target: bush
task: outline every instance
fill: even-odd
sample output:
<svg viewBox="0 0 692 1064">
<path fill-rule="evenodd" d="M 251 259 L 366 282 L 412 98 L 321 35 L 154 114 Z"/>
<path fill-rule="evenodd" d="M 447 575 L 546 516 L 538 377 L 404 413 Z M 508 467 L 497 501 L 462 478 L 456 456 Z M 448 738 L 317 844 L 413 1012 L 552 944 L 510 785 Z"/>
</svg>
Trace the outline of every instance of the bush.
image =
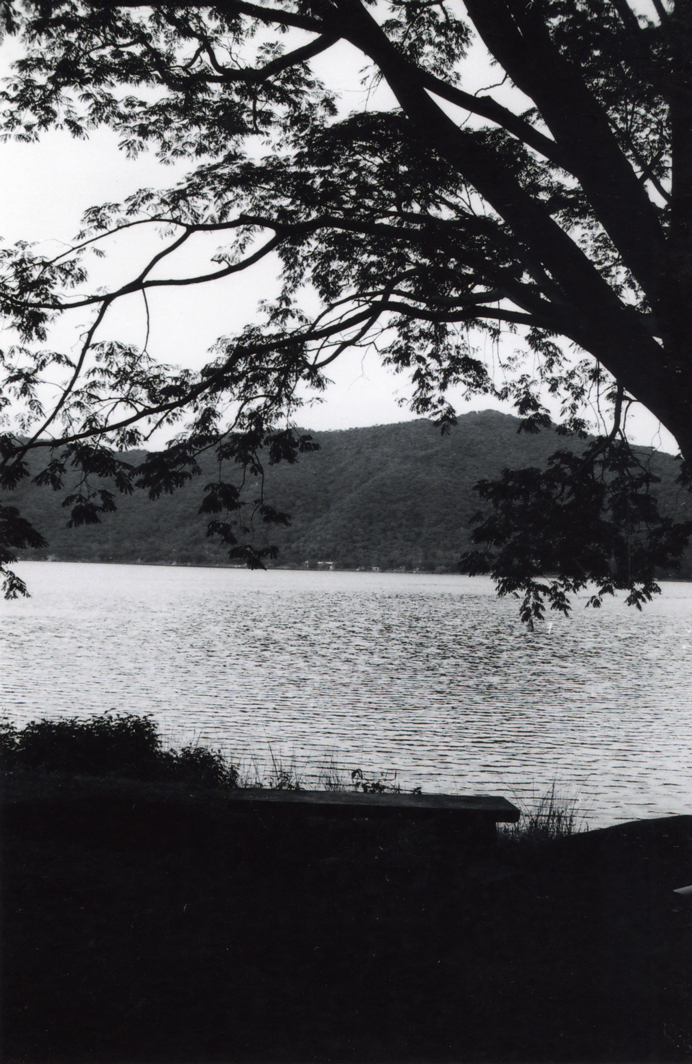
<svg viewBox="0 0 692 1064">
<path fill-rule="evenodd" d="M 9 721 L 0 722 L 0 764 L 5 769 L 19 768 L 33 770 L 64 772 L 79 775 L 109 775 L 146 781 L 178 781 L 192 786 L 234 788 L 238 786 L 239 771 L 219 753 L 205 748 L 188 746 L 179 751 L 163 749 L 156 724 L 149 715 L 106 713 L 85 719 L 73 718 L 32 721 L 20 731 Z"/>
<path fill-rule="evenodd" d="M 220 752 L 201 747 L 186 746 L 180 752 L 170 751 L 165 755 L 168 771 L 172 779 L 180 779 L 192 785 L 233 789 L 239 787 L 239 772 L 236 766 L 228 763 Z"/>
<path fill-rule="evenodd" d="M 18 748 L 18 739 L 19 733 L 15 725 L 6 720 L 0 721 L 0 767 L 4 769 L 13 767 L 17 764 Z"/>
<path fill-rule="evenodd" d="M 149 716 L 104 713 L 87 719 L 68 718 L 30 722 L 17 736 L 17 761 L 20 767 L 77 773 L 106 774 L 117 772 L 130 776 L 149 775 L 158 763 L 162 752 L 156 725 Z"/>
</svg>

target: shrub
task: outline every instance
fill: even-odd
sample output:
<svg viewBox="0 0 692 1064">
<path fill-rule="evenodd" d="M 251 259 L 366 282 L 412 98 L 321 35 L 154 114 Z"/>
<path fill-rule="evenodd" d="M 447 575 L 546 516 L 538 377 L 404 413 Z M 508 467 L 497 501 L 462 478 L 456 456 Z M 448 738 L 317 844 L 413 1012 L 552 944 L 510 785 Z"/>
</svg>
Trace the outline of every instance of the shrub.
<svg viewBox="0 0 692 1064">
<path fill-rule="evenodd" d="M 156 725 L 150 717 L 130 714 L 111 714 L 107 713 L 86 719 L 72 718 L 32 721 L 17 735 L 18 762 L 22 767 L 95 774 L 119 772 L 129 775 L 151 772 L 159 759 L 161 748 Z"/>
<path fill-rule="evenodd" d="M 237 767 L 227 762 L 220 752 L 201 747 L 186 746 L 180 752 L 170 751 L 165 755 L 166 771 L 172 779 L 179 779 L 193 785 L 234 789 L 239 786 L 239 771 Z"/>
<path fill-rule="evenodd" d="M 237 768 L 225 760 L 221 753 L 204 748 L 188 746 L 179 751 L 163 749 L 156 724 L 149 715 L 106 713 L 85 719 L 73 718 L 31 721 L 21 731 L 8 721 L 0 722 L 0 756 L 2 767 L 64 772 L 80 775 L 112 775 L 144 781 L 178 781 L 193 786 L 233 788 L 238 786 L 239 774 Z"/>
<path fill-rule="evenodd" d="M 18 739 L 19 733 L 15 725 L 5 719 L 0 722 L 0 768 L 7 769 L 14 767 L 17 763 L 18 751 Z"/>
</svg>

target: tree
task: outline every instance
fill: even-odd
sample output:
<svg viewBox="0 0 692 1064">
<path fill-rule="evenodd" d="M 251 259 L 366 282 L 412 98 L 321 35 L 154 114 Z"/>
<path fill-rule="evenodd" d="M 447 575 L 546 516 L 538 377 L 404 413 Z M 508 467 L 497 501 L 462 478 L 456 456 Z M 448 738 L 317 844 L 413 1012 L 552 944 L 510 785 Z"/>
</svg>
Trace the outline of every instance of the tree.
<svg viewBox="0 0 692 1064">
<path fill-rule="evenodd" d="M 413 410 L 447 425 L 454 416 L 445 394 L 451 386 L 512 400 L 530 432 L 550 424 L 544 393 L 560 397 L 562 431 L 585 435 L 585 405 L 595 393 L 611 412 L 611 426 L 575 458 L 558 451 L 548 470 L 509 474 L 480 490 L 497 507 L 475 533 L 486 549 L 465 558 L 467 570 L 492 570 L 501 592 L 521 592 L 525 620 L 542 615 L 543 600 L 566 612 L 569 593 L 596 579 L 595 604 L 616 587 L 626 587 L 635 606 L 655 592 L 654 565 L 673 561 L 691 530 L 658 515 L 644 458 L 627 444 L 626 415 L 633 401 L 645 405 L 675 437 L 685 460 L 692 458 L 692 0 L 635 4 L 622 0 L 278 0 L 272 5 L 233 0 L 172 6 L 49 1 L 22 9 L 4 4 L 6 30 L 23 38 L 24 53 L 2 95 L 3 133 L 31 139 L 59 127 L 79 138 L 100 124 L 114 129 L 127 153 L 155 150 L 163 161 L 187 162 L 188 172 L 165 193 L 149 190 L 88 210 L 74 245 L 52 259 L 24 244 L 3 250 L 0 304 L 19 340 L 4 354 L 3 404 L 22 411 L 2 437 L 2 485 L 9 489 L 27 474 L 30 449 L 49 456 L 36 480 L 60 489 L 70 462 L 81 478 L 67 500 L 74 523 L 96 520 L 115 503 L 101 478 L 112 477 L 119 490 L 169 491 L 196 473 L 200 450 L 216 448 L 220 472 L 201 505 L 232 555 L 259 566 L 263 558 L 247 539 L 247 511 L 267 521 L 287 520 L 265 501 L 261 483 L 265 461 L 293 460 L 313 443 L 293 429 L 299 385 L 323 390 L 329 366 L 349 347 L 375 345 L 384 361 L 414 381 Z M 136 293 L 145 301 L 155 288 L 211 284 L 263 261 L 278 263 L 282 288 L 238 334 L 221 338 L 201 371 L 171 369 L 107 333 L 111 308 Z M 161 231 L 162 243 L 143 266 L 105 291 L 90 290 L 86 263 L 111 234 L 135 228 Z M 349 114 L 320 73 L 343 47 L 354 50 L 381 106 Z M 176 257 L 200 234 L 210 231 L 226 242 L 207 271 L 175 274 Z M 50 328 L 60 316 L 92 313 L 76 357 L 46 346 Z M 180 429 L 172 443 L 131 469 L 120 454 L 162 424 Z M 472 93 L 463 87 L 467 64 L 481 49 L 494 66 L 495 87 Z M 497 347 L 498 376 L 473 347 L 482 332 L 494 343 L 510 332 L 519 348 L 508 357 Z M 245 512 L 241 487 L 247 478 L 261 481 Z M 574 535 L 574 513 L 587 516 L 584 537 Z M 56 383 L 58 399 L 46 404 L 45 378 Z M 535 536 L 537 506 L 550 534 Z"/>
</svg>

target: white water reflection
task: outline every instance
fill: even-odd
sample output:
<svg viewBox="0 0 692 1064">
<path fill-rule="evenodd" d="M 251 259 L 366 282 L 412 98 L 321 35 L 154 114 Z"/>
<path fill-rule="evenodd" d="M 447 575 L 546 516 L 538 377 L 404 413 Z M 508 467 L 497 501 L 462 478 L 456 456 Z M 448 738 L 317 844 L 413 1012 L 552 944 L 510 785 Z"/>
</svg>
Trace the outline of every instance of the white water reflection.
<svg viewBox="0 0 692 1064">
<path fill-rule="evenodd" d="M 480 578 L 402 574 L 182 569 L 160 567 L 24 563 L 18 568 L 29 583 L 32 599 L 2 604 L 3 712 L 19 722 L 51 715 L 85 715 L 105 709 L 153 713 L 172 742 L 196 740 L 219 747 L 235 759 L 294 758 L 305 776 L 326 760 L 366 771 L 397 770 L 403 785 L 454 793 L 497 793 L 524 798 L 557 785 L 578 798 L 591 823 L 692 811 L 692 585 L 666 583 L 663 596 L 640 613 L 613 601 L 597 612 L 576 606 L 570 620 L 554 615 L 532 635 L 521 628 L 514 600 L 496 600 L 490 582 Z"/>
</svg>

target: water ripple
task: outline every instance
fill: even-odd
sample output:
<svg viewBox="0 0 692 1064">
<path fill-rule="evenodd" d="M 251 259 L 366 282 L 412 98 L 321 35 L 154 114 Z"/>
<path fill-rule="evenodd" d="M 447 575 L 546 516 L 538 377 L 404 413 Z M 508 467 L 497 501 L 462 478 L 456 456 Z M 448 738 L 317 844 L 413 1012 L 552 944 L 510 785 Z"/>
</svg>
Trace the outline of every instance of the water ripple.
<svg viewBox="0 0 692 1064">
<path fill-rule="evenodd" d="M 576 607 L 570 618 L 553 617 L 531 635 L 519 624 L 515 601 L 495 599 L 490 583 L 482 578 L 393 574 L 185 569 L 156 567 L 22 563 L 34 597 L 4 605 L 2 644 L 4 712 L 21 724 L 39 716 L 84 715 L 106 709 L 153 713 L 170 742 L 207 741 L 237 759 L 293 758 L 306 775 L 325 762 L 372 772 L 396 770 L 404 785 L 454 793 L 501 793 L 527 799 L 556 782 L 577 798 L 592 824 L 692 810 L 692 586 L 667 583 L 663 597 L 639 613 L 613 601 L 597 612 Z"/>
</svg>

